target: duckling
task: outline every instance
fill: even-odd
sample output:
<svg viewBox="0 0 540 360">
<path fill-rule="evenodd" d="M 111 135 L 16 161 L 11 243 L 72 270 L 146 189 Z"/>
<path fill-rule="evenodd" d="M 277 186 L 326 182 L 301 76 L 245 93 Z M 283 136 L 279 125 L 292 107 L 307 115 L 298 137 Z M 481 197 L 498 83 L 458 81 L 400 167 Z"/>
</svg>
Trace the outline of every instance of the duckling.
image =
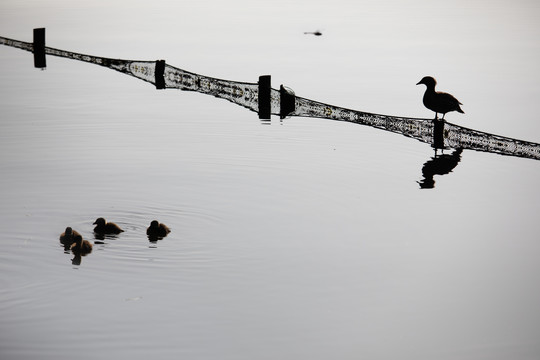
<svg viewBox="0 0 540 360">
<path fill-rule="evenodd" d="M 124 231 L 119 226 L 114 223 L 110 222 L 106 222 L 106 219 L 99 217 L 93 224 L 97 226 L 94 228 L 94 232 L 100 234 L 118 234 Z"/>
<path fill-rule="evenodd" d="M 92 244 L 88 241 L 83 239 L 81 235 L 77 235 L 75 236 L 74 237 L 74 242 L 71 246 L 71 250 L 72 250 L 74 254 L 84 256 L 92 252 Z"/>
<path fill-rule="evenodd" d="M 440 92 L 435 91 L 435 87 L 437 83 L 433 77 L 427 76 L 415 85 L 423 84 L 426 85 L 426 90 L 423 97 L 423 103 L 425 107 L 435 112 L 436 114 L 435 119 L 437 119 L 438 113 L 443 113 L 442 120 L 444 120 L 444 116 L 447 112 L 456 111 L 463 113 L 465 112 L 459 106 L 463 104 L 458 101 L 455 97 L 448 93 Z"/>
<path fill-rule="evenodd" d="M 65 231 L 60 235 L 60 243 L 63 245 L 65 250 L 69 250 L 70 246 L 73 244 L 75 235 L 76 236 L 81 236 L 78 232 L 74 230 L 70 227 L 66 227 Z"/>
<path fill-rule="evenodd" d="M 147 232 L 146 232 L 149 237 L 165 237 L 171 231 L 165 224 L 161 223 L 160 224 L 157 220 L 153 220 L 150 225 L 147 229 Z"/>
</svg>

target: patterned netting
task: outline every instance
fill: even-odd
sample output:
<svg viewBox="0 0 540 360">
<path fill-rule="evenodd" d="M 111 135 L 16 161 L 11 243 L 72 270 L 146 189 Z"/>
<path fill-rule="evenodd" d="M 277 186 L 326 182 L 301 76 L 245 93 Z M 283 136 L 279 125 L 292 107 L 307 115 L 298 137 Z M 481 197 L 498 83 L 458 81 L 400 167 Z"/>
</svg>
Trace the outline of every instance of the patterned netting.
<svg viewBox="0 0 540 360">
<path fill-rule="evenodd" d="M 468 149 L 505 155 L 523 157 L 540 160 L 540 144 L 490 134 L 466 128 L 446 122 L 435 123 L 432 119 L 424 119 L 400 117 L 368 113 L 338 107 L 299 97 L 294 97 L 294 109 L 286 116 L 310 117 L 350 122 L 369 126 L 410 137 L 438 148 Z M 230 101 L 255 112 L 259 111 L 258 96 L 259 92 L 257 83 L 238 82 L 208 77 L 183 70 L 166 64 L 163 74 L 165 88 L 171 88 L 187 91 L 194 91 Z M 45 54 L 87 62 L 110 68 L 123 73 L 156 85 L 156 61 L 138 61 L 104 58 L 45 47 Z M 271 89 L 270 96 L 270 110 L 273 115 L 281 115 L 281 96 L 279 90 Z M 2 37 L 0 37 L 0 44 L 33 52 L 33 44 Z"/>
<path fill-rule="evenodd" d="M 423 119 L 399 117 L 367 113 L 338 107 L 317 102 L 307 99 L 296 97 L 296 110 L 290 115 L 295 116 L 322 118 L 357 123 L 401 134 L 429 144 L 434 145 L 435 122 L 430 119 Z M 540 144 L 504 137 L 470 129 L 446 122 L 440 123 L 443 127 L 441 137 L 443 148 L 451 148 L 456 149 L 460 148 L 528 158 L 540 160 Z"/>
<path fill-rule="evenodd" d="M 192 73 L 166 64 L 164 72 L 165 87 L 178 89 L 186 91 L 194 91 L 210 95 L 227 100 L 256 112 L 258 111 L 258 85 L 255 83 L 248 83 L 229 81 L 200 75 Z"/>
</svg>

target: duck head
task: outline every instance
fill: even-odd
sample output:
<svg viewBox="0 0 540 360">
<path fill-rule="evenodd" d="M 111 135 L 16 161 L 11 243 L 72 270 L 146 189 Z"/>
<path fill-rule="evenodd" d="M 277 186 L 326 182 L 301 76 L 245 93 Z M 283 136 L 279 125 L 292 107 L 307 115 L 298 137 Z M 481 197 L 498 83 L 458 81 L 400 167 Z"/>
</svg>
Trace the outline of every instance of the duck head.
<svg viewBox="0 0 540 360">
<path fill-rule="evenodd" d="M 423 84 L 427 86 L 429 88 L 434 88 L 436 84 L 436 80 L 432 77 L 430 76 L 426 76 L 422 78 L 416 85 Z"/>
<path fill-rule="evenodd" d="M 104 226 L 106 222 L 104 218 L 99 218 L 92 224 L 95 225 Z"/>
<path fill-rule="evenodd" d="M 74 242 L 77 246 L 81 246 L 83 239 L 81 235 L 76 235 L 74 238 Z"/>
<path fill-rule="evenodd" d="M 159 226 L 159 222 L 157 220 L 153 220 L 150 225 L 153 228 L 158 228 Z"/>
</svg>

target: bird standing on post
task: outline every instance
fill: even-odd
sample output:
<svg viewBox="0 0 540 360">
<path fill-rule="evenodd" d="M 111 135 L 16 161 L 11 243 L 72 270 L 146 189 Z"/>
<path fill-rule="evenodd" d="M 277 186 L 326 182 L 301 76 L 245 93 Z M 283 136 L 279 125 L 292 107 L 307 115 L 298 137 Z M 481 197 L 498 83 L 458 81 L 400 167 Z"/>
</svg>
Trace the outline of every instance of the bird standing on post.
<svg viewBox="0 0 540 360">
<path fill-rule="evenodd" d="M 423 104 L 429 109 L 436 113 L 435 119 L 438 119 L 438 113 L 443 113 L 442 120 L 444 120 L 444 116 L 447 112 L 456 111 L 464 113 L 460 107 L 461 103 L 453 96 L 447 93 L 435 91 L 436 81 L 433 77 L 427 76 L 415 85 L 423 84 L 426 85 L 426 90 L 423 97 Z"/>
</svg>

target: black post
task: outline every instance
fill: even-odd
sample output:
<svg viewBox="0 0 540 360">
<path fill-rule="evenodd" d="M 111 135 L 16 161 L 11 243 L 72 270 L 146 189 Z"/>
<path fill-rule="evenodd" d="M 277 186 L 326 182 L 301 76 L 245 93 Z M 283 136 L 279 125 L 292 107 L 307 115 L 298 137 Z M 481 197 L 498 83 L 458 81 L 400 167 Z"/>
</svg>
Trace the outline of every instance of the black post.
<svg viewBox="0 0 540 360">
<path fill-rule="evenodd" d="M 155 83 L 156 89 L 165 89 L 165 81 L 164 76 L 165 64 L 165 60 L 157 60 L 155 66 Z"/>
<path fill-rule="evenodd" d="M 37 28 L 33 30 L 33 43 L 34 63 L 34 67 L 43 69 L 46 68 L 45 45 L 45 28 Z"/>
<path fill-rule="evenodd" d="M 295 110 L 295 94 L 293 90 L 289 88 L 287 88 L 280 84 L 280 119 L 283 119 Z"/>
<path fill-rule="evenodd" d="M 433 120 L 434 124 L 433 137 L 433 147 L 436 149 L 444 149 L 444 125 L 445 121 L 443 120 L 439 120 L 435 119 L 437 120 Z"/>
<path fill-rule="evenodd" d="M 267 120 L 271 119 L 271 75 L 263 75 L 259 77 L 258 87 L 258 91 L 259 119 L 267 119 Z"/>
</svg>

